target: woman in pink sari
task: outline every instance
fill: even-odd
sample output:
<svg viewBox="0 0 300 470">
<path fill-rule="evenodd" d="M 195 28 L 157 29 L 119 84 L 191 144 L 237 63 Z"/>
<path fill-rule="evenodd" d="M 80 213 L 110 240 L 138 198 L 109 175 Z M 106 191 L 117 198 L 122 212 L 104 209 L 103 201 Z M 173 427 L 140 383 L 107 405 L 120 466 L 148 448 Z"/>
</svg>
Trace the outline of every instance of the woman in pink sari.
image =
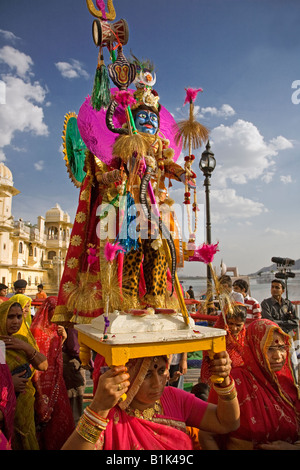
<svg viewBox="0 0 300 470">
<path fill-rule="evenodd" d="M 11 374 L 9 368 L 5 362 L 5 358 L 2 354 L 1 348 L 0 350 L 0 450 L 11 450 L 11 439 L 13 434 L 14 422 L 14 417 L 16 406 L 16 398 L 14 390 L 14 386 L 12 380 Z"/>
<path fill-rule="evenodd" d="M 192 394 L 173 387 L 165 386 L 168 379 L 168 363 L 167 356 L 149 357 L 130 360 L 127 365 L 112 368 L 100 376 L 96 392 L 91 405 L 87 407 L 75 431 L 65 444 L 62 450 L 89 450 L 93 449 L 114 450 L 193 450 L 193 442 L 186 430 L 186 426 L 218 431 L 222 434 L 237 428 L 239 424 L 239 407 L 236 396 L 234 383 L 229 376 L 230 370 L 230 360 L 226 351 L 215 355 L 211 363 L 211 373 L 220 375 L 224 380 L 221 386 L 217 388 L 220 398 L 217 405 L 208 404 Z"/>
</svg>

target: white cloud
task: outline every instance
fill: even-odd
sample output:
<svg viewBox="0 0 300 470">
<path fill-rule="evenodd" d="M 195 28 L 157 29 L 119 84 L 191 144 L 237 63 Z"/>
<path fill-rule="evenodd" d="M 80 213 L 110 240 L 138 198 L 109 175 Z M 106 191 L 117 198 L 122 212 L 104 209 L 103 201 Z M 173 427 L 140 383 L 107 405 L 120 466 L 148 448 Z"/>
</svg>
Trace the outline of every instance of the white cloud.
<svg viewBox="0 0 300 470">
<path fill-rule="evenodd" d="M 272 148 L 276 151 L 274 152 L 278 151 L 293 148 L 293 145 L 291 141 L 282 136 L 278 136 L 270 141 L 270 148 Z"/>
<path fill-rule="evenodd" d="M 223 189 L 211 189 L 211 211 L 213 222 L 222 224 L 230 220 L 235 222 L 252 218 L 258 216 L 267 211 L 263 204 L 245 197 L 238 195 L 235 189 L 229 188 Z"/>
<path fill-rule="evenodd" d="M 218 184 L 223 187 L 227 186 L 228 181 L 238 184 L 244 184 L 254 179 L 261 178 L 266 182 L 270 182 L 273 174 L 275 162 L 274 158 L 281 150 L 285 149 L 292 148 L 294 144 L 281 136 L 272 139 L 268 144 L 256 126 L 252 123 L 239 119 L 230 126 L 221 125 L 213 129 L 211 133 L 211 141 L 212 147 L 217 163 L 216 169 L 213 176 L 218 179 Z"/>
<path fill-rule="evenodd" d="M 48 128 L 44 121 L 44 116 L 43 107 L 47 91 L 39 82 L 34 80 L 32 70 L 33 62 L 31 58 L 20 51 L 9 46 L 5 46 L 0 51 L 0 61 L 4 62 L 7 66 L 9 71 L 6 75 L 2 76 L 2 80 L 5 84 L 5 104 L 0 106 L 0 158 L 5 161 L 4 146 L 11 145 L 16 132 L 30 132 L 36 135 L 48 135 Z"/>
<path fill-rule="evenodd" d="M 219 109 L 215 107 L 208 107 L 202 108 L 198 105 L 194 105 L 194 114 L 197 119 L 201 119 L 206 118 L 210 115 L 212 117 L 221 117 L 226 119 L 235 115 L 236 113 L 234 109 L 228 104 L 223 104 Z M 180 119 L 187 119 L 189 111 L 188 112 L 188 107 L 177 107 L 176 110 L 176 114 L 175 119 L 177 119 L 177 115 Z"/>
<path fill-rule="evenodd" d="M 236 114 L 234 110 L 231 106 L 227 104 L 223 104 L 220 109 L 218 109 L 215 107 L 211 107 L 201 108 L 200 113 L 201 111 L 201 115 L 210 114 L 213 116 L 220 117 L 226 117 L 224 118 L 230 117 Z"/>
<path fill-rule="evenodd" d="M 269 171 L 265 172 L 261 177 L 262 181 L 267 184 L 269 184 L 273 179 L 274 173 L 276 172 L 272 171 L 267 172 Z"/>
<path fill-rule="evenodd" d="M 11 46 L 5 46 L 0 49 L 0 62 L 4 62 L 12 70 L 16 70 L 17 75 L 20 77 L 25 78 L 30 71 L 33 64 L 31 57 L 18 50 Z"/>
<path fill-rule="evenodd" d="M 44 168 L 44 163 L 46 163 L 42 160 L 39 161 L 35 163 L 34 164 L 35 169 L 38 171 L 42 171 Z"/>
<path fill-rule="evenodd" d="M 14 42 L 20 39 L 19 37 L 18 37 L 12 32 L 6 30 L 0 29 L 0 33 L 4 38 L 6 40 L 12 42 Z"/>
<path fill-rule="evenodd" d="M 285 184 L 287 184 L 292 183 L 292 179 L 291 175 L 281 175 L 280 177 L 280 181 L 284 183 Z"/>
<path fill-rule="evenodd" d="M 79 61 L 74 59 L 70 59 L 70 62 L 59 62 L 55 63 L 55 65 L 60 72 L 64 78 L 71 79 L 82 77 L 87 79 L 88 77 L 89 79 L 89 75 L 84 69 L 83 64 Z"/>
<path fill-rule="evenodd" d="M 269 228 L 267 228 L 264 230 L 264 234 L 268 235 L 268 236 L 272 235 L 273 236 L 280 237 L 284 237 L 288 236 L 288 232 L 282 230 Z"/>
</svg>

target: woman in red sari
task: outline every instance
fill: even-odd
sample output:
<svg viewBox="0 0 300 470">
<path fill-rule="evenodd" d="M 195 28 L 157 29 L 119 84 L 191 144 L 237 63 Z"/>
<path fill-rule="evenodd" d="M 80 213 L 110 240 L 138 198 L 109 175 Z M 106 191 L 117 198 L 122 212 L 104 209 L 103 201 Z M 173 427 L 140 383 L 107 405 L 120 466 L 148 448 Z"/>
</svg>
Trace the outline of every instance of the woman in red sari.
<svg viewBox="0 0 300 470">
<path fill-rule="evenodd" d="M 63 339 L 62 332 L 63 328 L 51 322 L 52 317 L 57 303 L 57 297 L 48 297 L 43 304 L 35 316 L 31 326 L 31 331 L 38 345 L 40 350 L 48 358 L 48 367 L 47 371 L 43 372 L 36 371 L 32 379 L 36 390 L 35 409 L 37 428 L 37 435 L 41 450 L 59 450 L 65 441 L 73 431 L 75 427 L 74 421 L 65 384 L 63 377 L 63 366 L 62 347 Z"/>
<path fill-rule="evenodd" d="M 63 450 L 90 450 L 94 449 L 105 450 L 193 450 L 193 442 L 186 430 L 187 426 L 199 428 L 215 432 L 226 433 L 228 429 L 236 429 L 239 425 L 239 408 L 236 396 L 234 382 L 229 378 L 230 368 L 230 359 L 225 351 L 216 355 L 211 365 L 211 373 L 219 375 L 224 378 L 222 385 L 218 388 L 219 398 L 217 405 L 208 404 L 192 394 L 173 387 L 165 386 L 168 379 L 168 362 L 166 356 L 140 358 L 131 360 L 124 366 L 113 367 L 100 376 L 96 392 L 91 405 L 87 407 L 75 431 L 63 447 Z M 121 398 L 125 394 L 125 401 Z"/>
<path fill-rule="evenodd" d="M 233 307 L 231 312 L 226 311 L 226 324 L 225 324 L 222 312 L 213 326 L 216 328 L 225 329 L 227 333 L 226 338 L 226 349 L 232 362 L 231 366 L 232 368 L 240 366 L 243 364 L 243 352 L 246 330 L 245 326 L 247 311 L 245 305 L 237 302 L 235 302 L 232 307 Z M 209 357 L 207 352 L 203 350 L 203 358 L 201 367 L 200 378 L 200 383 L 209 383 Z"/>
<path fill-rule="evenodd" d="M 290 337 L 281 330 L 277 324 L 265 319 L 259 319 L 251 323 L 247 329 L 244 350 L 244 366 L 233 369 L 231 374 L 235 381 L 241 410 L 241 421 L 239 429 L 224 437 L 219 436 L 216 440 L 220 449 L 239 449 L 243 450 L 265 448 L 283 448 L 287 449 L 296 448 L 299 440 L 300 424 L 300 402 L 299 389 L 296 384 L 291 363 L 290 345 Z M 209 402 L 215 402 L 216 398 L 212 391 L 209 398 Z"/>
</svg>

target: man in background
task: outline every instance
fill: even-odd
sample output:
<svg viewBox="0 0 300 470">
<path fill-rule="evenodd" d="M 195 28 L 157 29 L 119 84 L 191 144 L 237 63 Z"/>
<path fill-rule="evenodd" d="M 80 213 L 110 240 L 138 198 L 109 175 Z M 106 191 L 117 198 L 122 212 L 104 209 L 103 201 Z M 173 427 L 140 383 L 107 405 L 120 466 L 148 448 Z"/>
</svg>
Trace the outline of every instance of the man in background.
<svg viewBox="0 0 300 470">
<path fill-rule="evenodd" d="M 193 288 L 192 286 L 189 286 L 189 290 L 188 288 L 187 293 L 189 294 L 189 298 L 191 299 L 195 299 Z"/>
<path fill-rule="evenodd" d="M 43 289 L 45 287 L 41 284 L 40 283 L 37 287 L 38 291 L 38 293 L 37 293 L 35 298 L 37 299 L 35 300 L 43 300 L 47 298 L 47 294 L 45 293 Z"/>
<path fill-rule="evenodd" d="M 278 324 L 283 331 L 289 334 L 298 326 L 298 321 L 296 318 L 295 306 L 291 302 L 291 301 L 282 297 L 284 293 L 285 289 L 285 284 L 282 280 L 278 279 L 274 279 L 271 283 L 271 297 L 263 300 L 261 304 L 262 312 L 262 317 L 273 321 Z"/>
<path fill-rule="evenodd" d="M 23 294 L 24 296 L 26 289 L 27 285 L 27 281 L 23 279 L 20 279 L 14 282 L 14 292 L 9 294 L 8 295 L 9 298 L 17 294 Z"/>
</svg>

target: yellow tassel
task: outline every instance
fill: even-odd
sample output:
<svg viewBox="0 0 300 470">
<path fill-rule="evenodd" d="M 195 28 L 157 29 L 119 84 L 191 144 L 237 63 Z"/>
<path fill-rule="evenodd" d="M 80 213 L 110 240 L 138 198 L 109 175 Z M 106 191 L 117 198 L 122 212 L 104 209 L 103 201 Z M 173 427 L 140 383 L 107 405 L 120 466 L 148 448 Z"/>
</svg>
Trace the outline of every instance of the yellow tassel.
<svg viewBox="0 0 300 470">
<path fill-rule="evenodd" d="M 183 149 L 190 149 L 192 145 L 194 149 L 200 148 L 202 144 L 208 140 L 209 134 L 209 130 L 205 126 L 200 123 L 196 121 L 194 113 L 194 105 L 192 102 L 190 105 L 190 114 L 188 120 L 181 121 L 177 123 L 174 129 L 175 133 L 175 141 L 178 146 L 181 139 L 182 139 Z"/>
<path fill-rule="evenodd" d="M 86 313 L 90 313 L 97 309 L 103 307 L 103 302 L 99 296 L 99 291 L 95 288 L 95 284 L 97 281 L 97 276 L 87 272 L 79 274 L 79 281 L 75 287 L 70 291 L 66 305 L 69 312 L 75 310 Z"/>
<path fill-rule="evenodd" d="M 148 145 L 143 136 L 139 134 L 134 134 L 130 135 L 123 135 L 117 138 L 113 147 L 113 155 L 119 157 L 126 163 L 131 156 L 135 153 L 137 157 L 142 157 L 146 155 L 148 149 Z"/>
</svg>

